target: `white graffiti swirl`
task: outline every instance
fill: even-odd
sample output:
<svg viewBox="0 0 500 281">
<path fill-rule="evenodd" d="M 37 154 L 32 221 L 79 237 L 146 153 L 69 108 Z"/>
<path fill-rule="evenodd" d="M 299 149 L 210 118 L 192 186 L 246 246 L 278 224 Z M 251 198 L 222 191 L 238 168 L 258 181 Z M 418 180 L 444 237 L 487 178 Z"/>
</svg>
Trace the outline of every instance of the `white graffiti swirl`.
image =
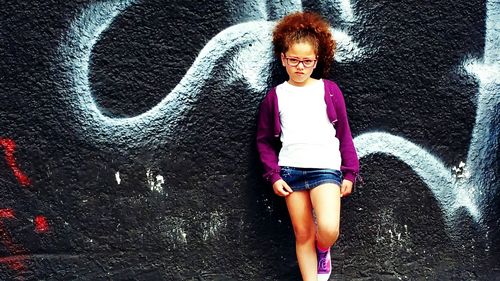
<svg viewBox="0 0 500 281">
<path fill-rule="evenodd" d="M 472 134 L 472 138 L 465 166 L 468 170 L 468 175 L 459 180 L 452 176 L 451 168 L 447 168 L 441 161 L 420 147 L 400 137 L 380 132 L 363 134 L 354 138 L 361 157 L 375 153 L 380 153 L 395 156 L 407 164 L 423 179 L 435 196 L 448 219 L 450 219 L 458 208 L 465 207 L 476 222 L 483 223 L 483 214 L 487 211 L 484 209 L 491 205 L 489 201 L 498 188 L 498 168 L 499 164 L 498 151 L 500 132 L 500 73 L 500 25 L 500 10 L 495 1 L 488 1 L 487 8 L 485 50 L 483 60 L 467 61 L 463 66 L 479 79 L 479 92 L 475 122 Z"/>
<path fill-rule="evenodd" d="M 80 123 L 82 132 L 94 142 L 98 142 L 111 146 L 123 144 L 127 144 L 131 147 L 145 145 L 153 148 L 158 144 L 151 140 L 168 138 L 175 133 L 173 129 L 179 120 L 197 99 L 207 80 L 211 78 L 213 68 L 231 51 L 237 54 L 233 59 L 233 66 L 237 70 L 230 73 L 228 78 L 229 82 L 241 76 L 243 81 L 247 81 L 249 89 L 259 94 L 265 91 L 269 67 L 272 61 L 271 32 L 275 22 L 262 20 L 257 20 L 234 25 L 222 31 L 209 41 L 200 52 L 182 79 L 164 99 L 148 111 L 130 118 L 115 118 L 104 115 L 95 103 L 89 81 L 89 67 L 92 50 L 103 33 L 120 13 L 136 2 L 132 0 L 110 1 L 92 3 L 84 9 L 71 25 L 68 32 L 59 49 L 59 54 L 66 76 L 70 82 L 70 94 L 66 97 L 69 104 Z M 339 41 L 339 49 L 335 60 L 342 61 L 348 61 L 356 59 L 363 55 L 363 50 L 345 33 L 339 30 L 332 30 Z M 241 61 L 245 54 L 263 54 L 263 57 L 253 56 L 258 58 L 255 62 Z M 294 4 L 293 8 L 302 9 Z M 163 128 L 160 133 L 157 128 Z"/>
<path fill-rule="evenodd" d="M 227 81 L 241 78 L 248 83 L 248 89 L 260 96 L 267 87 L 265 78 L 272 60 L 271 31 L 275 23 L 266 19 L 280 17 L 289 12 L 302 9 L 301 1 L 288 1 L 286 5 L 255 0 L 257 12 L 253 17 L 258 19 L 234 25 L 223 30 L 206 44 L 181 80 L 165 98 L 150 110 L 130 118 L 115 118 L 104 115 L 96 105 L 89 82 L 89 67 L 92 51 L 101 36 L 120 13 L 137 2 L 133 0 L 116 0 L 90 3 L 72 23 L 59 48 L 59 57 L 64 68 L 64 73 L 70 84 L 69 94 L 63 95 L 79 123 L 77 128 L 89 141 L 104 144 L 110 147 L 127 143 L 132 147 L 148 147 L 155 149 L 160 141 L 174 137 L 175 129 L 183 115 L 191 108 L 206 83 L 211 77 L 213 68 L 231 52 L 233 57 L 229 58 L 235 70 Z M 500 13 L 495 1 L 488 1 L 485 52 L 483 60 L 468 61 L 464 64 L 467 70 L 478 78 L 480 83 L 477 114 L 467 161 L 467 165 L 472 171 L 470 180 L 456 184 L 449 169 L 438 159 L 420 147 L 402 138 L 381 132 L 362 134 L 354 139 L 361 158 L 376 152 L 395 156 L 405 162 L 423 179 L 435 196 L 447 217 L 451 217 L 457 208 L 465 207 L 476 221 L 481 221 L 483 211 L 482 206 L 488 194 L 495 190 L 498 179 L 485 176 L 498 177 L 494 169 L 499 157 L 490 156 L 498 152 L 499 120 L 499 59 L 500 41 L 498 21 Z M 371 52 L 358 46 L 349 35 L 341 30 L 332 30 L 339 44 L 337 61 L 353 61 L 361 59 Z M 341 11 L 342 20 L 348 24 L 357 19 L 349 0 L 321 2 L 334 5 Z M 250 63 L 242 63 L 242 58 L 254 57 L 247 54 L 262 54 L 262 58 Z"/>
</svg>

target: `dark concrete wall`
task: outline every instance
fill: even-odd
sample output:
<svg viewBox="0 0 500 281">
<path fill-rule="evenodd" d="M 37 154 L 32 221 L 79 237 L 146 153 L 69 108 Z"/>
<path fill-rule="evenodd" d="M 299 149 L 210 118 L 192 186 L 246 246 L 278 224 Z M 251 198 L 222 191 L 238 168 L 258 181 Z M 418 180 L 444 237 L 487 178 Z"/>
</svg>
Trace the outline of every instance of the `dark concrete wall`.
<svg viewBox="0 0 500 281">
<path fill-rule="evenodd" d="M 187 1 L 86 1 L 5 1 L 0 10 L 0 130 L 0 233 L 0 280 L 299 280 L 299 271 L 295 259 L 293 234 L 283 200 L 274 196 L 262 179 L 254 142 L 256 110 L 267 89 L 285 79 L 271 54 L 270 32 L 276 19 L 289 12 L 302 9 L 318 11 L 329 20 L 340 46 L 329 78 L 336 81 L 344 92 L 352 129 L 361 162 L 363 179 L 352 196 L 343 200 L 341 238 L 333 251 L 334 276 L 338 279 L 375 280 L 427 279 L 436 280 L 493 280 L 500 277 L 499 119 L 500 115 L 498 1 L 274 1 L 207 1 L 194 4 Z"/>
</svg>

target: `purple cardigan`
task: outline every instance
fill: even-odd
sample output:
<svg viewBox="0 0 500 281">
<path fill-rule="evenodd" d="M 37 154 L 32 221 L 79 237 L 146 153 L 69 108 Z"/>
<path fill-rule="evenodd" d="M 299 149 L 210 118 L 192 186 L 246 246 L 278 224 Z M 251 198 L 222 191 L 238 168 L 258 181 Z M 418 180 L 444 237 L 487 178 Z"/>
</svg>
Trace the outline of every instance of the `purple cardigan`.
<svg viewBox="0 0 500 281">
<path fill-rule="evenodd" d="M 262 102 L 259 108 L 257 134 L 256 139 L 257 147 L 264 170 L 263 178 L 272 184 L 281 178 L 280 173 L 280 168 L 278 164 L 278 149 L 276 145 L 278 143 L 281 132 L 281 128 L 276 87 L 273 87 L 268 93 Z M 354 183 L 359 171 L 359 161 L 357 156 L 348 122 L 345 103 L 343 96 L 337 84 L 329 80 L 323 79 L 325 87 L 325 100 L 327 107 L 327 114 L 329 119 L 336 129 L 336 136 L 339 140 L 340 144 L 341 162 L 341 170 L 345 179 L 352 181 Z"/>
</svg>

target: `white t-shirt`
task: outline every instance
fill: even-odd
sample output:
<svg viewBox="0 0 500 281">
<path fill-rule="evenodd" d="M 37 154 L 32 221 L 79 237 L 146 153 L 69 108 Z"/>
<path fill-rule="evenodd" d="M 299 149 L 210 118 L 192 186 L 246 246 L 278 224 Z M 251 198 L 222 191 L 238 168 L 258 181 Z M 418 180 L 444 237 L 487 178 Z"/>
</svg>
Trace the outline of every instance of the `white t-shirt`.
<svg viewBox="0 0 500 281">
<path fill-rule="evenodd" d="M 285 166 L 305 168 L 324 168 L 340 170 L 341 161 L 341 157 L 339 149 L 339 140 L 335 137 L 336 131 L 334 127 L 329 120 L 326 109 L 324 84 L 323 80 L 318 80 L 311 84 L 303 87 L 294 86 L 286 82 L 277 86 L 276 91 L 278 99 L 278 103 L 281 126 L 281 134 L 280 139 L 282 143 L 282 147 L 279 154 L 278 166 Z"/>
</svg>

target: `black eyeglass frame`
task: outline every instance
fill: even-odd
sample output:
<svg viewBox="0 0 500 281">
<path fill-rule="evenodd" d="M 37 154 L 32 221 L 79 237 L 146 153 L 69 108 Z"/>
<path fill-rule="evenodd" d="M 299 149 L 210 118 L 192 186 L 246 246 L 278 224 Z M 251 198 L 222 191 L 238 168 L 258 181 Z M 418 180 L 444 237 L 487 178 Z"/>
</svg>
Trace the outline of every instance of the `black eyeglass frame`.
<svg viewBox="0 0 500 281">
<path fill-rule="evenodd" d="M 317 61 L 317 57 L 316 59 L 311 59 L 305 58 L 307 59 L 301 59 L 294 57 L 287 57 L 287 56 L 283 54 L 283 58 L 285 59 L 287 64 L 292 67 L 296 67 L 301 63 L 303 64 L 304 68 L 311 68 L 315 66 Z M 309 65 L 306 65 L 305 61 L 312 61 L 312 64 L 308 66 Z M 297 60 L 297 63 L 291 63 L 290 60 Z"/>
</svg>

